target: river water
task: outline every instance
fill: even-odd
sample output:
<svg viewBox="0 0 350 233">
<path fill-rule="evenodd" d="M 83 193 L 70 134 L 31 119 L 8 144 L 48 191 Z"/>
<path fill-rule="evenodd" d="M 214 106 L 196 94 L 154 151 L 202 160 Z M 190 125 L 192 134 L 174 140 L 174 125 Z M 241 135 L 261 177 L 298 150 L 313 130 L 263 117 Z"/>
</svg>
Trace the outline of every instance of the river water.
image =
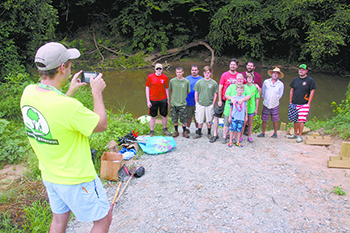
<svg viewBox="0 0 350 233">
<path fill-rule="evenodd" d="M 151 67 L 146 69 L 114 71 L 109 71 L 103 72 L 107 86 L 104 92 L 104 97 L 106 108 L 110 109 L 115 113 L 121 110 L 132 113 L 135 118 L 148 114 L 148 109 L 146 104 L 145 87 L 147 76 L 154 71 Z M 323 120 L 332 116 L 332 110 L 331 105 L 332 101 L 339 103 L 345 98 L 348 84 L 350 80 L 341 76 L 310 72 L 309 70 L 309 75 L 315 80 L 317 87 L 310 111 L 308 119 L 312 119 L 315 115 L 319 120 Z M 288 115 L 289 95 L 290 89 L 289 85 L 294 78 L 298 76 L 297 69 L 281 69 L 285 76 L 281 80 L 284 84 L 284 94 L 280 102 L 280 116 L 281 122 L 288 122 Z M 191 64 L 197 64 L 200 69 L 200 75 L 203 77 L 202 68 L 209 63 L 189 61 L 183 62 L 171 62 L 171 68 L 163 73 L 168 76 L 169 80 L 175 76 L 175 68 L 179 66 L 183 67 L 185 71 L 184 77 L 190 75 Z M 213 69 L 214 79 L 219 83 L 220 78 L 222 73 L 228 70 L 229 66 L 214 65 Z M 270 78 L 266 72 L 270 69 L 264 68 L 257 68 L 255 71 L 261 75 L 263 80 Z M 239 73 L 245 71 L 245 65 L 241 65 L 237 70 Z M 258 114 L 261 115 L 262 105 L 262 98 L 259 107 Z"/>
</svg>

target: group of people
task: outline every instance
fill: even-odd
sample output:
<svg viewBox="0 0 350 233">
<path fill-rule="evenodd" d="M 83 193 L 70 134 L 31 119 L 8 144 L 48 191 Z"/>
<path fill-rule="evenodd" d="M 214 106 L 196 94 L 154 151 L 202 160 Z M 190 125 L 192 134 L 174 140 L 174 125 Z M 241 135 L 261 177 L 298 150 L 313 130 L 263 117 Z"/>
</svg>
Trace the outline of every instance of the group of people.
<svg viewBox="0 0 350 233">
<path fill-rule="evenodd" d="M 261 113 L 262 131 L 257 137 L 264 137 L 268 121 L 270 117 L 273 124 L 274 131 L 271 137 L 276 139 L 279 119 L 279 103 L 284 91 L 284 84 L 280 80 L 285 76 L 278 66 L 267 72 L 270 77 L 263 82 L 261 76 L 255 71 L 255 64 L 251 61 L 247 62 L 245 71 L 241 73 L 237 72 L 238 60 L 234 58 L 230 61 L 229 70 L 221 75 L 219 84 L 212 79 L 213 71 L 208 65 L 203 68 L 203 77 L 199 75 L 199 69 L 197 65 L 191 65 L 191 75 L 184 77 L 184 70 L 181 66 L 175 69 L 176 77 L 169 80 L 162 72 L 164 67 L 159 63 L 155 65 L 155 72 L 149 75 L 146 82 L 146 96 L 151 118 L 150 125 L 150 136 L 154 135 L 155 120 L 159 112 L 162 117 L 163 131 L 164 135 L 176 137 L 180 135 L 178 127 L 180 121 L 183 129 L 182 136 L 186 138 L 190 138 L 190 127 L 193 116 L 196 129 L 193 139 L 203 137 L 202 128 L 206 121 L 208 142 L 213 143 L 219 139 L 218 132 L 219 118 L 224 117 L 222 142 L 230 147 L 234 145 L 242 148 L 243 132 L 247 126 L 247 142 L 253 143 L 252 134 L 254 116 L 257 115 L 260 98 L 263 97 L 263 108 Z M 301 64 L 298 69 L 299 75 L 291 81 L 290 102 L 288 116 L 290 121 L 294 122 L 294 134 L 288 138 L 295 139 L 298 143 L 303 141 L 301 136 L 313 98 L 316 87 L 315 81 L 307 75 L 308 69 L 305 64 Z M 172 135 L 167 128 L 167 116 L 169 106 L 175 131 Z"/>
<path fill-rule="evenodd" d="M 53 216 L 49 232 L 65 232 L 71 210 L 79 221 L 92 221 L 94 224 L 91 232 L 108 232 L 112 219 L 112 208 L 109 204 L 106 193 L 94 168 L 88 138 L 92 133 L 104 131 L 107 127 L 107 115 L 104 105 L 102 93 L 106 86 L 101 74 L 89 81 L 94 102 L 94 110 L 92 111 L 82 105 L 78 100 L 71 98 L 81 86 L 88 85 L 80 81 L 81 70 L 73 75 L 68 92 L 64 94 L 60 90 L 67 82 L 71 75 L 72 60 L 80 57 L 80 52 L 76 49 L 67 49 L 61 43 L 51 42 L 39 48 L 35 56 L 34 61 L 41 77 L 39 84 L 28 85 L 24 90 L 21 100 L 21 107 L 24 124 L 31 145 L 38 158 L 43 182 L 46 187 Z M 189 129 L 193 116 L 195 116 L 196 132 L 193 138 L 200 138 L 202 134 L 202 127 L 205 119 L 208 126 L 208 137 L 213 144 L 218 138 L 219 117 L 224 114 L 224 129 L 223 142 L 233 146 L 233 136 L 236 136 L 236 145 L 240 147 L 241 131 L 246 123 L 251 130 L 247 140 L 252 142 L 251 135 L 252 119 L 257 113 L 260 94 L 264 99 L 263 121 L 266 122 L 270 114 L 274 122 L 278 121 L 278 101 L 283 93 L 283 84 L 279 80 L 284 74 L 277 68 L 268 72 L 271 77 L 262 84 L 261 76 L 254 71 L 254 62 L 247 62 L 247 72 L 237 73 L 238 62 L 235 58 L 230 61 L 230 70 L 223 74 L 218 85 L 212 78 L 212 67 L 204 66 L 203 73 L 204 77 L 199 76 L 199 66 L 193 65 L 191 69 L 191 75 L 183 78 L 184 70 L 180 67 L 176 68 L 176 77 L 169 81 L 167 77 L 162 73 L 163 65 L 155 64 L 155 73 L 148 76 L 146 84 L 147 105 L 151 116 L 150 127 L 150 136 L 154 135 L 155 120 L 159 110 L 162 117 L 163 133 L 168 136 L 179 137 L 178 124 L 179 117 L 183 130 L 183 137 L 188 138 L 190 133 Z M 295 78 L 291 84 L 289 114 L 290 120 L 295 122 L 294 133 L 291 137 L 300 141 L 303 126 L 316 89 L 313 79 L 307 76 L 307 67 L 303 63 L 299 68 L 299 77 Z M 169 104 L 171 108 L 171 114 L 175 129 L 174 135 L 167 130 L 167 117 Z M 264 122 L 260 137 L 264 137 L 266 126 Z M 211 123 L 214 118 L 213 135 L 211 135 Z M 227 139 L 229 129 L 231 139 Z"/>
</svg>

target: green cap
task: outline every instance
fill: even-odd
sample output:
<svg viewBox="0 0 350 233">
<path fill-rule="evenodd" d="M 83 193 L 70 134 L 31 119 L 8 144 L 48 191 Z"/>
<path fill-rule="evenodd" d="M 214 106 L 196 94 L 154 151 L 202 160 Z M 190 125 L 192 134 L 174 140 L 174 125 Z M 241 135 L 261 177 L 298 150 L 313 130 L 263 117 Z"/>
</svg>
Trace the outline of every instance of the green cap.
<svg viewBox="0 0 350 233">
<path fill-rule="evenodd" d="M 307 70 L 307 65 L 306 64 L 302 64 L 299 66 L 299 70 L 301 68 Z"/>
</svg>

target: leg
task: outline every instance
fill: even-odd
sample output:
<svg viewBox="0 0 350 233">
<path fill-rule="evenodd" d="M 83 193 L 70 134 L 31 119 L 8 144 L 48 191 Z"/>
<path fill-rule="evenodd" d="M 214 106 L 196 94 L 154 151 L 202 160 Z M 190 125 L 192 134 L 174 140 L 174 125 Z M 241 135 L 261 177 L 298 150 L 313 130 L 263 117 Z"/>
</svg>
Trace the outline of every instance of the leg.
<svg viewBox="0 0 350 233">
<path fill-rule="evenodd" d="M 109 229 L 110 225 L 112 221 L 112 210 L 111 208 L 107 215 L 103 218 L 99 220 L 93 222 L 94 224 L 91 233 L 107 233 Z"/>
<path fill-rule="evenodd" d="M 248 116 L 248 137 L 251 137 L 253 126 L 253 124 L 254 116 Z"/>
<path fill-rule="evenodd" d="M 279 106 L 274 107 L 276 108 L 271 109 L 271 120 L 273 123 L 274 131 L 274 133 L 273 138 L 276 134 L 277 136 L 278 125 L 279 119 L 280 121 L 279 116 Z"/>
<path fill-rule="evenodd" d="M 299 130 L 298 134 L 295 135 L 302 136 L 303 129 L 304 127 L 304 123 L 302 122 L 295 122 L 294 127 L 294 128 L 298 128 L 296 129 Z M 295 131 L 295 129 L 293 130 Z"/>
<path fill-rule="evenodd" d="M 150 124 L 150 130 L 153 131 L 154 131 L 155 127 L 155 125 L 156 117 L 151 117 Z"/>
<path fill-rule="evenodd" d="M 189 128 L 192 122 L 192 118 L 188 118 L 187 125 L 188 129 Z"/>
<path fill-rule="evenodd" d="M 69 220 L 70 212 L 69 210 L 68 212 L 67 212 L 63 214 L 57 214 L 53 213 L 53 217 L 50 228 L 50 233 L 65 233 L 66 231 L 67 224 Z"/>
<path fill-rule="evenodd" d="M 194 117 L 195 127 L 198 128 L 198 123 L 196 119 Z"/>
<path fill-rule="evenodd" d="M 236 136 L 236 142 L 239 143 L 240 141 L 240 137 L 241 133 L 237 131 L 234 132 Z"/>
<path fill-rule="evenodd" d="M 230 135 L 229 143 L 233 143 L 234 132 L 232 131 L 231 130 L 229 135 Z"/>
<path fill-rule="evenodd" d="M 274 122 L 273 121 L 274 133 L 275 134 L 277 134 L 278 126 L 278 121 Z"/>
<path fill-rule="evenodd" d="M 211 129 L 211 125 L 213 124 L 209 123 L 206 123 L 208 129 Z"/>
<path fill-rule="evenodd" d="M 214 116 L 214 120 L 213 131 L 213 136 L 217 136 L 218 135 L 218 131 L 219 119 L 217 116 Z"/>
<path fill-rule="evenodd" d="M 163 129 L 166 128 L 167 128 L 167 117 L 165 116 L 166 117 L 162 116 L 162 123 Z"/>
<path fill-rule="evenodd" d="M 227 138 L 229 130 L 229 128 L 225 126 L 223 128 L 223 138 Z"/>
<path fill-rule="evenodd" d="M 266 130 L 267 124 L 267 123 L 268 122 L 264 121 L 262 123 L 262 132 L 264 135 Z"/>
</svg>

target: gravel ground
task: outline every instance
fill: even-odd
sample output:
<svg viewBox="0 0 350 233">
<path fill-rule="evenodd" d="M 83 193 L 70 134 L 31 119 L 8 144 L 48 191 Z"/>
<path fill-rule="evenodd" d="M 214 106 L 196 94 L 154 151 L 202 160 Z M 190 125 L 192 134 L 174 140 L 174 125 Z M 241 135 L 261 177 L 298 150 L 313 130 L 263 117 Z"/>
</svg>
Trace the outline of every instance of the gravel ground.
<svg viewBox="0 0 350 233">
<path fill-rule="evenodd" d="M 178 144 L 171 152 L 155 156 L 143 155 L 141 159 L 127 162 L 146 167 L 146 174 L 142 177 L 131 181 L 123 196 L 114 208 L 113 219 L 109 232 L 350 232 L 350 203 L 347 196 L 339 196 L 330 192 L 336 186 L 341 186 L 345 192 L 350 193 L 350 176 L 345 169 L 332 169 L 326 167 L 330 155 L 339 155 L 340 141 L 329 147 L 298 144 L 293 140 L 288 140 L 284 132 L 278 132 L 278 139 L 269 138 L 273 132 L 268 132 L 266 138 L 258 138 L 254 135 L 254 143 L 243 142 L 244 148 L 230 147 L 221 143 L 221 137 L 216 143 L 210 143 L 206 136 L 206 128 L 204 127 L 204 136 L 199 139 L 186 139 L 181 136 L 175 139 Z M 90 232 L 93 223 L 81 223 L 73 220 L 67 228 L 67 232 Z M 106 189 L 110 202 L 116 190 L 116 182 L 106 182 Z M 220 128 L 219 136 L 223 135 Z"/>
</svg>

